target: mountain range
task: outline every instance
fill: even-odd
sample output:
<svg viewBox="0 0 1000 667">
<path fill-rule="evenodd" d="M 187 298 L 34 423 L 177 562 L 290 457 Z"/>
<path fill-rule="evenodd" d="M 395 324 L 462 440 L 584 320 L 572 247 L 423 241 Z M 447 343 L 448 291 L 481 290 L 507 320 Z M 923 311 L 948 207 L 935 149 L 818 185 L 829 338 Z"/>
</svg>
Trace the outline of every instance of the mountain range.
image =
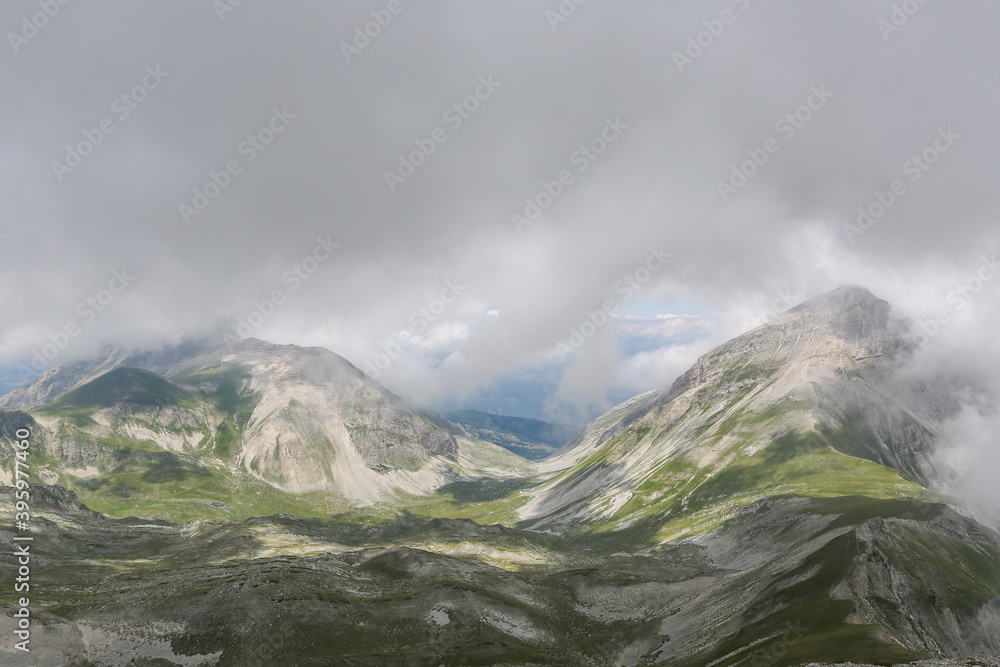
<svg viewBox="0 0 1000 667">
<path fill-rule="evenodd" d="M 469 411 L 441 415 L 410 404 L 331 351 L 247 340 L 234 344 L 204 340 L 148 352 L 111 347 L 96 359 L 54 367 L 1 399 L 0 433 L 10 440 L 21 427 L 31 429 L 35 547 L 46 563 L 37 576 L 40 648 L 31 664 L 220 664 L 672 665 L 681 666 L 791 665 L 840 660 L 895 663 L 920 658 L 1000 654 L 1000 538 L 992 522 L 949 494 L 951 476 L 935 456 L 947 422 L 962 410 L 958 392 L 945 380 L 917 380 L 901 371 L 915 351 L 903 321 L 865 288 L 849 286 L 821 295 L 706 353 L 669 386 L 634 397 L 581 428 Z M 0 465 L 5 502 L 13 503 L 14 457 L 6 450 Z"/>
</svg>

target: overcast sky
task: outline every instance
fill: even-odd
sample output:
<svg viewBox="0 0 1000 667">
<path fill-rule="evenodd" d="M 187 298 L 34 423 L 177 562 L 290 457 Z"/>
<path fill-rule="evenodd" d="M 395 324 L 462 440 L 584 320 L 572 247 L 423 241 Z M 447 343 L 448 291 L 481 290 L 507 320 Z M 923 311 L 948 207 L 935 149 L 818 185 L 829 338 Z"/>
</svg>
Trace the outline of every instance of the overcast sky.
<svg viewBox="0 0 1000 667">
<path fill-rule="evenodd" d="M 105 1 L 9 0 L 0 10 L 5 42 L 0 48 L 0 277 L 0 362 L 14 367 L 65 344 L 46 365 L 86 356 L 108 339 L 146 347 L 226 330 L 279 342 L 327 346 L 361 367 L 376 363 L 379 382 L 426 405 L 453 406 L 515 400 L 506 410 L 582 423 L 621 397 L 668 384 L 707 348 L 806 298 L 845 283 L 860 283 L 917 319 L 955 313 L 933 341 L 960 351 L 994 317 L 1000 280 L 979 282 L 973 304 L 959 311 L 953 291 L 996 252 L 1000 43 L 994 38 L 1000 10 L 994 2 L 791 1 L 529 1 L 346 2 L 237 0 Z M 874 213 L 858 225 L 859 206 Z"/>
</svg>

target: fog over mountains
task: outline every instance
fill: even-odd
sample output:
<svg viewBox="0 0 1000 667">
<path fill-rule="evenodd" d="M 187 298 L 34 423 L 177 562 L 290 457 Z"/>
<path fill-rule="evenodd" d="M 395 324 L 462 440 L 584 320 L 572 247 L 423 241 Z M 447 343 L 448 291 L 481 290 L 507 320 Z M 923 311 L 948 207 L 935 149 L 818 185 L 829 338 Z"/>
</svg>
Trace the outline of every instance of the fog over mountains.
<svg viewBox="0 0 1000 667">
<path fill-rule="evenodd" d="M 0 664 L 105 665 L 345 664 L 789 667 L 843 660 L 866 665 L 949 658 L 993 664 L 1000 632 L 1000 342 L 996 90 L 1000 6 L 987 2 L 732 0 L 495 2 L 382 0 L 301 3 L 174 0 L 168 3 L 11 0 L 0 7 L 0 84 L 0 440 L 0 501 L 12 514 L 3 537 L 31 537 L 31 594 L 0 616 L 0 637 L 30 630 L 32 652 L 0 643 Z M 0 557 L 0 578 L 21 576 L 17 561 Z"/>
<path fill-rule="evenodd" d="M 387 14 L 385 4 L 287 7 L 180 1 L 124 12 L 111 5 L 89 13 L 66 4 L 40 28 L 32 25 L 38 2 L 20 0 L 1 10 L 8 50 L 0 75 L 11 95 L 1 103 L 6 125 L 2 196 L 9 208 L 2 224 L 0 364 L 15 372 L 68 330 L 75 331 L 40 367 L 93 357 L 108 339 L 146 348 L 237 330 L 243 320 L 260 340 L 330 348 L 362 368 L 403 336 L 410 342 L 378 379 L 395 393 L 450 409 L 470 408 L 582 425 L 629 396 L 667 384 L 709 349 L 817 293 L 862 283 L 919 322 L 946 316 L 932 342 L 975 365 L 996 350 L 988 335 L 996 326 L 995 189 L 981 187 L 993 170 L 997 129 L 990 100 L 996 9 L 986 2 L 902 12 L 897 2 L 848 1 L 819 6 L 790 1 L 573 6 L 449 2 Z M 555 351 L 606 299 L 619 299 L 616 318 L 563 360 Z M 627 302 L 614 286 L 642 266 L 651 244 L 672 256 Z M 429 140 L 437 148 L 392 192 L 384 178 Z M 544 196 L 554 199 L 521 234 L 510 218 Z M 69 174 L 52 171 L 59 164 L 98 134 L 103 137 Z M 754 173 L 723 202 L 717 184 L 730 182 L 733 171 Z M 436 306 L 449 281 L 466 286 L 445 309 Z M 202 197 L 208 204 L 187 222 L 179 209 Z M 615 142 L 605 140 L 608 119 L 621 125 Z M 113 271 L 134 277 L 120 293 Z"/>
<path fill-rule="evenodd" d="M 259 341 L 198 341 L 147 352 L 111 347 L 97 359 L 56 367 L 3 398 L 0 427 L 6 438 L 29 430 L 35 448 L 34 475 L 48 486 L 32 485 L 50 568 L 43 580 L 65 592 L 45 604 L 46 655 L 113 665 L 160 654 L 175 664 L 242 664 L 247 655 L 339 656 L 370 665 L 385 659 L 484 659 L 496 664 L 738 664 L 749 658 L 790 665 L 818 659 L 902 659 L 1000 653 L 1000 527 L 996 505 L 962 487 L 963 470 L 943 462 L 967 413 L 970 387 L 952 375 L 930 381 L 908 370 L 918 349 L 910 324 L 864 287 L 847 286 L 816 297 L 708 352 L 670 385 L 634 397 L 598 418 L 545 459 L 532 461 L 515 454 L 529 435 L 552 437 L 541 422 L 501 420 L 459 412 L 464 425 L 402 400 L 332 351 Z M 109 579 L 98 601 L 70 568 L 83 558 Z M 256 628 L 290 610 L 289 599 L 300 600 L 280 624 L 280 640 L 267 640 Z M 402 586 L 418 592 L 392 611 L 371 606 L 374 599 L 401 600 Z M 216 591 L 211 618 L 192 600 L 201 588 Z M 15 456 L 5 453 L 0 473 L 12 485 Z M 308 614 L 318 634 L 311 640 L 299 614 Z M 253 608 L 250 616 L 233 617 L 234 604 Z M 365 618 L 388 631 L 366 635 Z M 85 534 L 101 534 L 99 553 Z M 328 599 L 331 581 L 343 592 Z"/>
</svg>

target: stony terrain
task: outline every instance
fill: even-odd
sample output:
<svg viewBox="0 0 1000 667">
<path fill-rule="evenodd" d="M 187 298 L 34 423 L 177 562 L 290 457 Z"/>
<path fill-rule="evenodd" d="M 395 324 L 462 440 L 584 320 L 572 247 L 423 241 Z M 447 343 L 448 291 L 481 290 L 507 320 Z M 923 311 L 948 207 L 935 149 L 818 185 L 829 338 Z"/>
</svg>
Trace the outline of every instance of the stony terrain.
<svg viewBox="0 0 1000 667">
<path fill-rule="evenodd" d="M 949 659 L 937 660 L 927 660 L 897 665 L 894 667 L 1000 667 L 1000 658 L 992 657 L 979 657 L 977 658 Z M 879 666 L 866 663 L 809 663 L 806 667 L 877 667 Z"/>
</svg>

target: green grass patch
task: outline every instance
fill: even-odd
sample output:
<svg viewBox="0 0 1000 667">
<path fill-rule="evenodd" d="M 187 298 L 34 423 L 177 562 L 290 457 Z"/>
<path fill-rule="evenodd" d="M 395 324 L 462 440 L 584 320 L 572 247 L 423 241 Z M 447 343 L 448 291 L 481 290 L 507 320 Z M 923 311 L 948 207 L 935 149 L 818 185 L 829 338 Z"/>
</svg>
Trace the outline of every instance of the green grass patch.
<svg viewBox="0 0 1000 667">
<path fill-rule="evenodd" d="M 438 488 L 437 493 L 451 496 L 455 503 L 462 504 L 477 502 L 488 502 L 505 498 L 518 491 L 534 486 L 537 482 L 529 478 L 494 479 L 490 478 L 481 478 L 474 480 L 453 482 Z"/>
<path fill-rule="evenodd" d="M 177 378 L 178 383 L 196 386 L 204 398 L 223 414 L 233 419 L 234 425 L 240 430 L 245 429 L 260 399 L 260 394 L 248 388 L 253 375 L 248 368 L 237 364 L 224 364 L 186 374 Z"/>
<path fill-rule="evenodd" d="M 233 443 L 238 441 L 238 435 L 228 421 L 222 421 L 216 429 L 215 440 L 213 451 L 216 456 L 223 460 L 228 460 L 231 454 Z"/>
<path fill-rule="evenodd" d="M 866 495 L 877 497 L 929 497 L 925 489 L 904 479 L 893 469 L 865 460 L 845 455 L 829 447 L 821 435 L 816 430 L 804 433 L 790 433 L 780 436 L 767 446 L 751 456 L 739 458 L 708 480 L 691 495 L 688 508 L 696 510 L 741 494 L 760 492 L 767 494 L 793 492 L 797 494 L 827 496 Z"/>
</svg>

